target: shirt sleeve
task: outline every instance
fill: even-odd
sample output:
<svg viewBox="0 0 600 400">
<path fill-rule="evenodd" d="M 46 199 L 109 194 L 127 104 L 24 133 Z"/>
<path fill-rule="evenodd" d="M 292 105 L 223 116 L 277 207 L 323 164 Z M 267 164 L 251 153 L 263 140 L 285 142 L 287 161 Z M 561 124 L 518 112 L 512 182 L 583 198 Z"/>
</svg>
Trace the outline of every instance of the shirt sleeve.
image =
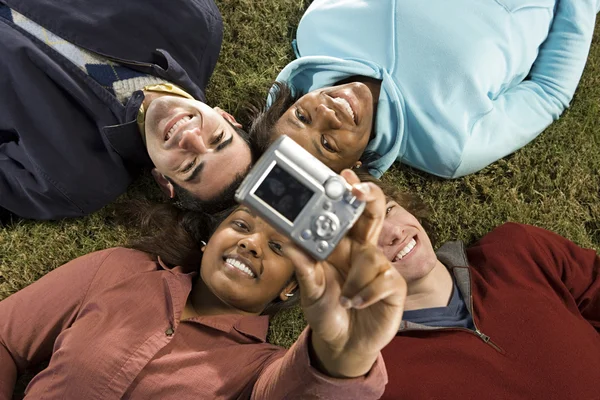
<svg viewBox="0 0 600 400">
<path fill-rule="evenodd" d="M 493 108 L 473 125 L 469 140 L 464 150 L 461 162 L 453 176 L 455 178 L 475 172 L 495 161 L 521 148 L 532 140 L 556 119 L 569 105 L 582 75 L 589 51 L 594 31 L 595 20 L 600 4 L 599 0 L 559 0 L 557 4 L 555 15 L 548 37 L 540 47 L 538 56 L 531 70 L 529 78 L 505 92 L 493 101 Z"/>
<path fill-rule="evenodd" d="M 565 238 L 555 233 L 537 227 L 526 226 L 529 234 L 541 249 L 548 254 L 547 259 L 551 261 L 552 272 L 560 279 L 569 291 L 581 315 L 600 333 L 600 258 L 594 250 L 582 248 Z M 524 238 L 525 243 L 528 240 Z"/>
<path fill-rule="evenodd" d="M 308 326 L 289 350 L 276 354 L 276 359 L 265 367 L 254 386 L 252 394 L 252 399 L 262 400 L 275 399 L 297 400 L 334 398 L 367 400 L 372 399 L 379 399 L 383 394 L 387 379 L 387 375 L 381 353 L 371 370 L 365 376 L 349 379 L 343 379 L 333 378 L 323 374 L 311 366 L 309 348 L 311 330 Z"/>
<path fill-rule="evenodd" d="M 18 374 L 23 373 L 25 369 L 51 357 L 55 341 L 60 334 L 73 323 L 89 288 L 103 262 L 114 250 L 105 250 L 80 257 L 52 271 L 34 283 L 0 302 L 0 363 L 0 398 L 11 398 Z"/>
</svg>

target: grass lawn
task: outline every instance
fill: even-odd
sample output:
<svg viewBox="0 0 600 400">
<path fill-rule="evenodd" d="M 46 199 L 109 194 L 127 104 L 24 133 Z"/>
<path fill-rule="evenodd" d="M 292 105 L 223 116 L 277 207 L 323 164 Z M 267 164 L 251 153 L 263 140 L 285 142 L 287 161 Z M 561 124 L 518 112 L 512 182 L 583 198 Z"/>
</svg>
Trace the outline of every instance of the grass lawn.
<svg viewBox="0 0 600 400">
<path fill-rule="evenodd" d="M 462 179 L 446 181 L 432 177 L 399 165 L 387 173 L 387 178 L 402 187 L 417 193 L 432 208 L 431 223 L 435 231 L 435 242 L 439 244 L 448 239 L 462 239 L 469 244 L 499 224 L 509 221 L 531 224 L 552 230 L 585 247 L 600 248 L 600 29 L 596 29 L 594 42 L 583 78 L 571 106 L 558 121 L 525 148 L 476 174 Z M 225 34 L 222 54 L 207 94 L 209 103 L 227 110 L 244 120 L 246 105 L 263 99 L 268 88 L 280 69 L 292 59 L 290 41 L 307 2 L 303 0 L 217 0 L 225 22 Z M 119 222 L 117 202 L 86 218 L 53 222 L 14 221 L 0 229 L 0 300 L 33 282 L 49 271 L 78 256 L 97 250 L 124 244 L 136 234 L 135 229 Z M 303 327 L 301 312 L 292 310 L 277 317 L 271 327 L 270 340 L 288 346 Z M 150 193 L 155 197 L 157 193 L 147 176 L 140 179 L 120 201 Z"/>
</svg>

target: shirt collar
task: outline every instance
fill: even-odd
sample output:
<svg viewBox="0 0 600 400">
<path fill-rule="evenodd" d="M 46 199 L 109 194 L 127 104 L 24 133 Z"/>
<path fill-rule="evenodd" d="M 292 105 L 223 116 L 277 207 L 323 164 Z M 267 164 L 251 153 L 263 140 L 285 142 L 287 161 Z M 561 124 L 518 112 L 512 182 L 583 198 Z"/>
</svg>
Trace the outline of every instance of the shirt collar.
<svg viewBox="0 0 600 400">
<path fill-rule="evenodd" d="M 455 279 L 455 283 L 462 295 L 468 310 L 472 314 L 470 299 L 471 294 L 470 279 L 470 273 L 468 269 L 468 261 L 465 247 L 463 241 L 450 241 L 443 244 L 436 252 L 436 256 L 440 262 L 453 273 Z M 402 320 L 399 331 L 409 330 L 434 330 L 438 327 L 429 326 Z"/>
<path fill-rule="evenodd" d="M 228 314 L 226 315 L 206 316 L 191 318 L 190 320 L 218 330 L 223 332 L 228 333 L 234 330 L 254 340 L 264 343 L 266 340 L 269 324 L 269 318 L 267 315 L 257 316 L 251 316 L 235 314 Z"/>
<path fill-rule="evenodd" d="M 228 333 L 234 330 L 250 338 L 260 342 L 266 342 L 269 324 L 269 317 L 265 315 L 261 316 L 249 316 L 238 314 L 229 314 L 225 315 L 207 316 L 190 318 L 190 320 L 223 332 Z M 159 256 L 157 259 L 158 264 L 165 270 L 175 273 L 185 273 L 180 266 L 172 267 L 168 266 Z M 190 276 L 196 275 L 191 273 Z"/>
</svg>

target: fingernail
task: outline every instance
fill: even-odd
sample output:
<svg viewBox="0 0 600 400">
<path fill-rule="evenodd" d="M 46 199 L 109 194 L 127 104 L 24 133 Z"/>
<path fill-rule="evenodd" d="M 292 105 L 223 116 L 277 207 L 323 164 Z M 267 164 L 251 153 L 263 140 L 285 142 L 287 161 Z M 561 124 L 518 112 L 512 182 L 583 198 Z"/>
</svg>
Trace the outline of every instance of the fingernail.
<svg viewBox="0 0 600 400">
<path fill-rule="evenodd" d="M 351 302 L 352 303 L 352 307 L 357 308 L 355 307 L 360 307 L 364 302 L 362 298 L 358 296 L 357 296 L 353 298 Z"/>
<path fill-rule="evenodd" d="M 361 183 L 354 186 L 362 193 L 365 195 L 369 194 L 370 190 L 370 188 L 368 184 L 366 183 Z"/>
<path fill-rule="evenodd" d="M 352 307 L 352 302 L 347 298 L 343 296 L 341 296 L 340 299 L 340 304 L 341 304 L 343 308 L 348 309 Z"/>
</svg>

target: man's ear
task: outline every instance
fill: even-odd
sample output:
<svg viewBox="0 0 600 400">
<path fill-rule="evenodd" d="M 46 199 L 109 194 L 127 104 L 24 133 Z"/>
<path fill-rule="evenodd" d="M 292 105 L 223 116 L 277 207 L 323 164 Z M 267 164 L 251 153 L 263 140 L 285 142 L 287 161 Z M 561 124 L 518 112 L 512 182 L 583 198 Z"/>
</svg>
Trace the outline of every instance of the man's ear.
<svg viewBox="0 0 600 400">
<path fill-rule="evenodd" d="M 151 173 L 154 179 L 159 186 L 161 190 L 167 197 L 171 198 L 171 199 L 175 197 L 175 194 L 173 185 L 168 181 L 164 175 L 159 172 L 158 172 L 156 168 L 152 169 Z"/>
<path fill-rule="evenodd" d="M 236 119 L 230 114 L 223 110 L 218 107 L 214 107 L 215 112 L 216 111 L 224 118 L 237 128 L 242 128 L 242 125 L 236 121 Z"/>
<path fill-rule="evenodd" d="M 291 299 L 295 296 L 300 296 L 299 292 L 294 293 L 294 292 L 298 286 L 298 282 L 294 279 L 284 287 L 282 291 L 280 292 L 279 297 L 282 301 L 286 301 Z M 288 296 L 291 294 L 293 296 Z"/>
</svg>

